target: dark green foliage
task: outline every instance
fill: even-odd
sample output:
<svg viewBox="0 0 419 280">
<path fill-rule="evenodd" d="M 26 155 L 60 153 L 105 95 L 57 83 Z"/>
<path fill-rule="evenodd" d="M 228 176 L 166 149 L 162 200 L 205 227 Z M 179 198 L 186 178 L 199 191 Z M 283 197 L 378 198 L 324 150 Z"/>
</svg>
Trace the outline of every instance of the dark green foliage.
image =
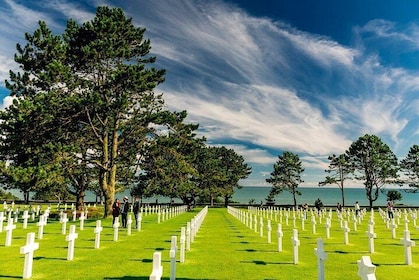
<svg viewBox="0 0 419 280">
<path fill-rule="evenodd" d="M 294 207 L 297 207 L 296 195 L 302 194 L 298 190 L 298 185 L 302 182 L 301 175 L 304 170 L 302 163 L 298 155 L 288 151 L 285 151 L 282 156 L 280 154 L 277 161 L 273 166 L 274 170 L 271 174 L 270 178 L 265 181 L 273 185 L 270 191 L 270 195 L 274 196 L 280 193 L 285 190 L 290 192 L 293 196 L 294 203 Z"/>
<path fill-rule="evenodd" d="M 402 178 L 402 183 L 407 184 L 411 187 L 415 188 L 419 188 L 419 145 L 413 145 L 410 149 L 406 158 L 402 160 L 401 159 L 400 165 L 401 169 L 405 176 L 406 177 Z"/>
<path fill-rule="evenodd" d="M 370 135 L 366 134 L 353 143 L 346 152 L 349 161 L 354 171 L 353 172 L 355 179 L 363 181 L 368 199 L 371 207 L 373 206 L 373 202 L 377 200 L 379 195 L 379 190 L 387 183 L 394 183 L 397 177 L 398 165 L 397 158 L 387 145 L 382 142 L 380 138 L 374 135 Z"/>
<path fill-rule="evenodd" d="M 402 199 L 402 195 L 399 191 L 395 190 L 390 190 L 386 192 L 387 200 L 394 201 L 401 201 Z"/>
</svg>

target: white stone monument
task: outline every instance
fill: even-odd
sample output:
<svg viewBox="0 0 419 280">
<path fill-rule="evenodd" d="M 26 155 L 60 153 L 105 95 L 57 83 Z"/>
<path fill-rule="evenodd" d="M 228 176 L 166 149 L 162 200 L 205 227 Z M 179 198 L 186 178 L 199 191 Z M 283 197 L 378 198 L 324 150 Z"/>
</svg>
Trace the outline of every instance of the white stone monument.
<svg viewBox="0 0 419 280">
<path fill-rule="evenodd" d="M 68 241 L 68 249 L 67 260 L 73 260 L 74 256 L 74 253 L 75 241 L 78 237 L 78 233 L 74 232 L 76 231 L 76 226 L 74 225 L 72 225 L 70 226 L 69 235 L 66 236 L 66 241 Z"/>
<path fill-rule="evenodd" d="M 63 213 L 62 217 L 60 221 L 62 224 L 62 234 L 65 235 L 66 233 L 66 225 L 69 220 L 67 216 L 67 213 Z"/>
<path fill-rule="evenodd" d="M 11 246 L 12 240 L 13 230 L 16 229 L 16 225 L 13 223 L 13 219 L 8 219 L 8 223 L 7 224 L 4 228 L 4 230 L 6 233 L 5 246 Z"/>
<path fill-rule="evenodd" d="M 119 222 L 119 217 L 115 217 L 115 220 L 113 225 L 114 233 L 114 239 L 113 239 L 114 241 L 118 241 L 118 235 L 120 223 Z"/>
<path fill-rule="evenodd" d="M 358 268 L 358 274 L 361 278 L 363 280 L 376 280 L 375 271 L 376 267 L 373 265 L 369 256 L 362 256 L 360 261 L 359 259 L 357 262 Z"/>
<path fill-rule="evenodd" d="M 171 248 L 169 252 L 170 262 L 171 263 L 170 268 L 170 280 L 175 280 L 176 278 L 176 261 L 177 243 L 177 236 L 172 236 L 171 239 Z"/>
<path fill-rule="evenodd" d="M 278 252 L 281 252 L 282 250 L 282 246 L 283 248 L 282 243 L 283 243 L 282 241 L 283 237 L 282 224 L 278 224 L 277 236 L 278 242 Z"/>
<path fill-rule="evenodd" d="M 294 264 L 298 264 L 298 248 L 300 245 L 300 240 L 298 238 L 298 231 L 297 229 L 293 229 L 293 235 L 291 241 L 292 239 L 293 251 L 293 262 Z"/>
<path fill-rule="evenodd" d="M 404 238 L 400 239 L 401 242 L 404 246 L 405 260 L 405 264 L 410 265 L 412 264 L 412 256 L 411 247 L 416 245 L 414 240 L 413 242 L 410 238 L 410 231 L 408 230 L 404 230 Z"/>
<path fill-rule="evenodd" d="M 161 280 L 161 279 L 163 272 L 163 267 L 161 264 L 161 252 L 154 252 L 153 257 L 153 267 L 152 272 L 150 275 L 149 280 Z"/>
<path fill-rule="evenodd" d="M 101 225 L 101 220 L 97 220 L 96 222 L 96 226 L 94 230 L 95 236 L 95 244 L 94 248 L 97 249 L 101 248 L 100 247 L 100 236 L 103 229 L 103 227 Z"/>
<path fill-rule="evenodd" d="M 327 258 L 327 255 L 325 251 L 324 250 L 324 244 L 322 239 L 318 237 L 317 242 L 317 248 L 314 249 L 315 255 L 317 256 L 318 270 L 318 279 L 320 280 L 324 280 L 325 278 L 325 273 L 324 262 Z"/>
<path fill-rule="evenodd" d="M 374 253 L 375 249 L 374 248 L 374 240 L 377 236 L 376 237 L 376 233 L 374 233 L 374 226 L 370 224 L 368 226 L 368 231 L 366 233 L 367 236 L 369 241 L 369 251 L 370 253 Z"/>
<path fill-rule="evenodd" d="M 38 249 L 39 247 L 39 243 L 35 243 L 35 233 L 29 233 L 28 232 L 27 237 L 26 245 L 22 247 L 20 247 L 20 254 L 24 254 L 25 256 L 24 266 L 23 275 L 23 279 L 27 279 L 31 278 L 32 274 L 33 260 L 34 251 Z"/>
</svg>

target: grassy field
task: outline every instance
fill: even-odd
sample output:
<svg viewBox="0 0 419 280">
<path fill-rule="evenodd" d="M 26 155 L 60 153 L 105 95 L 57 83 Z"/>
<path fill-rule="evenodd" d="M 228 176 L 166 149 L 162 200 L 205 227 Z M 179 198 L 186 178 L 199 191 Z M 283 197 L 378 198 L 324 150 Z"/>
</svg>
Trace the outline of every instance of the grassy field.
<svg viewBox="0 0 419 280">
<path fill-rule="evenodd" d="M 325 279 L 359 279 L 357 261 L 363 256 L 370 256 L 376 267 L 376 279 L 418 279 L 419 248 L 412 247 L 413 265 L 404 265 L 404 248 L 400 241 L 403 236 L 404 225 L 398 226 L 396 239 L 392 239 L 391 232 L 382 221 L 378 213 L 375 213 L 375 231 L 377 235 L 375 242 L 375 253 L 369 254 L 366 232 L 369 218 L 369 212 L 355 232 L 350 222 L 349 244 L 345 246 L 343 232 L 334 212 L 332 223 L 330 238 L 326 239 L 325 221 L 317 225 L 315 234 L 313 234 L 310 220 L 305 222 L 305 230 L 301 230 L 301 221 L 297 220 L 296 226 L 299 231 L 299 237 L 301 244 L 299 248 L 299 264 L 293 264 L 293 249 L 290 241 L 293 227 L 291 218 L 288 226 L 283 223 L 283 252 L 278 252 L 276 229 L 278 222 L 272 221 L 272 242 L 268 244 L 265 219 L 264 237 L 248 227 L 227 212 L 226 208 L 210 208 L 206 217 L 195 238 L 190 251 L 186 251 L 184 263 L 177 262 L 175 279 L 317 279 L 317 259 L 314 253 L 318 238 L 323 238 L 328 257 L 325 263 Z M 94 249 L 94 219 L 85 221 L 84 230 L 79 230 L 79 222 L 69 222 L 67 228 L 72 224 L 77 225 L 79 237 L 76 241 L 74 260 L 67 261 L 67 245 L 58 220 L 50 220 L 45 229 L 43 239 L 39 241 L 39 248 L 35 253 L 32 279 L 148 279 L 152 269 L 152 257 L 154 252 L 162 251 L 163 279 L 170 279 L 170 260 L 169 255 L 171 236 L 178 236 L 179 242 L 181 229 L 202 209 L 196 209 L 157 224 L 157 214 L 143 216 L 142 231 L 132 230 L 132 234 L 128 236 L 126 229 L 120 229 L 118 241 L 113 241 L 113 230 L 111 226 L 111 219 L 102 220 L 103 231 L 101 237 L 101 248 Z M 0 279 L 22 279 L 24 258 L 19 252 L 26 241 L 26 233 L 31 232 L 39 232 L 35 222 L 30 222 L 27 229 L 23 229 L 21 219 L 14 232 L 11 246 L 5 247 L 5 232 L 0 233 Z M 417 241 L 419 236 L 418 230 L 410 223 L 411 239 Z"/>
</svg>

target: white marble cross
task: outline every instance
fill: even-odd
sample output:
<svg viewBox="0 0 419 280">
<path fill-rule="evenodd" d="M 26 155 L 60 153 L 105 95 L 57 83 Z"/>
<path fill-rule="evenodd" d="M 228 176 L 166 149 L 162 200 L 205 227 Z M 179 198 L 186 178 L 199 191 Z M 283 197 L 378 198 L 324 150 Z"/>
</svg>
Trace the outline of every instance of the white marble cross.
<svg viewBox="0 0 419 280">
<path fill-rule="evenodd" d="M 318 237 L 317 242 L 317 248 L 314 249 L 315 255 L 317 256 L 318 264 L 318 278 L 319 280 L 323 280 L 325 279 L 325 275 L 324 262 L 327 258 L 327 255 L 325 251 L 324 250 L 324 244 L 322 239 Z"/>
<path fill-rule="evenodd" d="M 185 227 L 181 227 L 180 245 L 180 262 L 183 263 L 185 259 L 185 248 L 186 236 L 186 232 L 185 234 L 186 229 Z"/>
<path fill-rule="evenodd" d="M 28 220 L 30 216 L 29 217 L 28 210 L 24 210 L 22 217 L 23 219 L 23 229 L 26 229 L 27 227 Z"/>
<path fill-rule="evenodd" d="M 394 219 L 391 219 L 391 223 L 390 226 L 393 240 L 394 239 L 396 239 L 396 229 L 398 226 L 396 224 Z"/>
<path fill-rule="evenodd" d="M 0 232 L 4 231 L 3 230 L 3 222 L 7 219 L 4 215 L 4 212 L 0 212 Z"/>
<path fill-rule="evenodd" d="M 271 224 L 271 220 L 268 220 L 267 223 L 267 242 L 270 243 L 271 243 L 271 235 L 272 229 Z"/>
<path fill-rule="evenodd" d="M 8 219 L 8 222 L 6 226 L 4 226 L 4 231 L 5 229 L 6 235 L 5 246 L 11 246 L 13 230 L 16 229 L 16 225 L 13 223 L 13 219 Z"/>
<path fill-rule="evenodd" d="M 259 228 L 260 226 L 260 237 L 263 237 L 263 229 L 264 225 L 263 221 L 263 217 L 260 217 Z"/>
<path fill-rule="evenodd" d="M 188 251 L 190 250 L 191 236 L 191 223 L 189 222 L 187 222 L 186 235 L 186 250 Z"/>
<path fill-rule="evenodd" d="M 84 230 L 84 223 L 85 219 L 86 219 L 83 210 L 80 214 L 79 220 L 80 224 L 80 230 Z"/>
<path fill-rule="evenodd" d="M 154 252 L 153 257 L 153 267 L 152 272 L 149 278 L 149 280 L 160 280 L 162 276 L 163 272 L 163 267 L 161 264 L 161 252 Z"/>
<path fill-rule="evenodd" d="M 317 224 L 315 216 L 313 216 L 315 215 L 311 216 L 312 229 L 312 233 L 315 234 L 316 234 L 316 224 Z"/>
<path fill-rule="evenodd" d="M 369 251 L 370 253 L 374 253 L 375 249 L 374 248 L 374 238 L 377 238 L 376 233 L 374 233 L 374 228 L 372 224 L 368 225 L 368 231 L 366 233 L 367 236 L 369 241 Z"/>
<path fill-rule="evenodd" d="M 376 267 L 373 265 L 369 256 L 363 256 L 360 258 L 362 259 L 357 261 L 358 267 L 358 274 L 361 278 L 363 280 L 376 280 L 375 271 Z"/>
<path fill-rule="evenodd" d="M 349 234 L 348 234 L 350 231 L 350 227 L 349 229 L 348 224 L 346 220 L 345 219 L 343 227 L 344 235 L 344 243 L 345 245 L 349 244 Z"/>
<path fill-rule="evenodd" d="M 283 248 L 282 243 L 283 243 L 282 241 L 283 237 L 282 224 L 278 224 L 277 234 L 278 244 L 278 251 L 281 252 L 282 250 L 282 246 Z"/>
<path fill-rule="evenodd" d="M 115 217 L 115 220 L 113 225 L 114 233 L 114 239 L 113 239 L 114 241 L 118 241 L 118 235 L 120 223 L 119 222 L 119 217 Z"/>
<path fill-rule="evenodd" d="M 38 239 L 43 239 L 43 233 L 44 227 L 46 224 L 46 217 L 45 215 L 41 215 L 40 217 L 39 215 L 39 220 L 37 224 L 38 228 Z"/>
<path fill-rule="evenodd" d="M 60 221 L 62 224 L 62 234 L 66 234 L 66 223 L 70 220 L 67 217 L 67 213 L 63 213 L 63 214 Z"/>
<path fill-rule="evenodd" d="M 132 223 L 133 222 L 132 219 L 131 215 L 128 215 L 127 222 L 127 235 L 131 235 Z"/>
<path fill-rule="evenodd" d="M 326 238 L 328 238 L 329 240 L 330 236 L 331 220 L 331 218 L 329 217 L 327 218 L 326 219 L 326 224 L 325 222 L 326 230 Z"/>
<path fill-rule="evenodd" d="M 177 243 L 177 236 L 172 236 L 171 239 L 171 248 L 169 252 L 169 256 L 171 261 L 170 270 L 170 280 L 175 280 L 176 278 L 176 261 Z"/>
<path fill-rule="evenodd" d="M 74 232 L 76 231 L 76 227 L 75 225 L 71 225 L 69 231 L 69 235 L 66 236 L 66 241 L 68 241 L 68 249 L 67 260 L 73 260 L 74 256 L 74 253 L 75 241 L 78 237 L 78 233 Z"/>
<path fill-rule="evenodd" d="M 77 219 L 77 212 L 75 208 L 72 213 L 73 215 L 73 221 L 76 221 Z M 73 208 L 73 203 L 72 205 L 72 210 Z"/>
<path fill-rule="evenodd" d="M 23 273 L 23 279 L 27 279 L 31 278 L 32 274 L 33 260 L 34 251 L 38 249 L 39 249 L 39 243 L 35 243 L 35 233 L 29 233 L 28 232 L 27 237 L 26 245 L 22 247 L 20 247 L 20 254 L 24 254 L 25 256 L 24 268 Z"/>
<path fill-rule="evenodd" d="M 298 231 L 297 229 L 293 229 L 292 243 L 293 247 L 293 256 L 294 264 L 298 264 L 298 248 L 300 245 L 300 240 L 298 238 Z"/>
<path fill-rule="evenodd" d="M 137 231 L 141 231 L 142 221 L 142 213 L 140 213 L 142 212 L 138 213 L 137 218 Z"/>
<path fill-rule="evenodd" d="M 95 236 L 95 244 L 94 248 L 96 249 L 100 248 L 100 236 L 103 229 L 103 227 L 101 225 L 101 220 L 97 220 L 96 222 L 96 226 L 94 230 Z"/>
<path fill-rule="evenodd" d="M 405 264 L 410 265 L 412 264 L 412 256 L 411 247 L 416 245 L 414 240 L 413 242 L 410 238 L 410 231 L 408 230 L 404 230 L 404 238 L 399 239 L 404 246 L 405 256 Z"/>
</svg>

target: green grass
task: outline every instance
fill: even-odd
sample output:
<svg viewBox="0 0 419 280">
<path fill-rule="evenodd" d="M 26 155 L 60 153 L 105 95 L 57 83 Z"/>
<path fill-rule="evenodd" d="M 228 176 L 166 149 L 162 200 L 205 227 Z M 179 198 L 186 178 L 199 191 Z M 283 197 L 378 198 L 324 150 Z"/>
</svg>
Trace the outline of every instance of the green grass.
<svg viewBox="0 0 419 280">
<path fill-rule="evenodd" d="M 392 240 L 390 230 L 386 228 L 378 213 L 375 213 L 377 239 L 375 241 L 375 254 L 368 253 L 368 240 L 365 233 L 367 229 L 369 213 L 355 233 L 350 222 L 349 245 L 343 244 L 343 233 L 334 214 L 331 231 L 331 239 L 326 239 L 325 223 L 317 225 L 317 233 L 313 235 L 310 221 L 305 222 L 305 230 L 301 231 L 301 221 L 297 220 L 301 245 L 299 249 L 299 264 L 293 264 L 292 246 L 290 241 L 292 233 L 292 219 L 287 227 L 283 222 L 283 251 L 278 253 L 276 231 L 278 222 L 272 221 L 272 242 L 267 244 L 266 219 L 263 238 L 227 212 L 225 208 L 210 208 L 208 213 L 191 247 L 191 251 L 186 251 L 184 263 L 177 262 L 176 279 L 317 279 L 317 260 L 313 250 L 317 245 L 317 238 L 323 238 L 328 257 L 325 263 L 325 279 L 361 279 L 358 275 L 357 261 L 364 255 L 371 256 L 372 261 L 376 266 L 376 279 L 418 279 L 419 247 L 412 247 L 413 265 L 409 266 L 404 264 L 404 249 L 400 241 L 403 234 L 403 224 L 397 228 L 397 238 Z M 61 224 L 56 220 L 50 220 L 44 231 L 44 239 L 38 240 L 40 247 L 35 253 L 32 279 L 148 279 L 152 268 L 152 256 L 155 251 L 162 251 L 163 279 L 169 279 L 170 271 L 170 262 L 169 255 L 171 236 L 176 235 L 180 240 L 180 229 L 202 209 L 193 210 L 157 224 L 157 214 L 143 216 L 142 231 L 138 232 L 133 228 L 131 236 L 127 236 L 125 228 L 120 230 L 118 242 L 113 241 L 113 231 L 110 218 L 102 221 L 101 249 L 94 249 L 94 234 L 95 220 L 86 220 L 83 231 L 77 230 L 79 236 L 76 242 L 75 255 L 73 261 L 67 261 L 67 242 L 61 232 Z M 27 232 L 39 232 L 35 222 L 30 223 L 25 231 L 20 220 L 13 234 L 12 246 L 5 248 L 5 232 L 0 233 L 0 279 L 18 279 L 22 277 L 24 256 L 19 254 L 20 247 L 25 244 Z M 411 227 L 411 238 L 417 242 L 419 235 L 418 230 Z M 68 222 L 67 233 L 70 224 L 76 224 L 79 229 L 79 222 Z"/>
</svg>

